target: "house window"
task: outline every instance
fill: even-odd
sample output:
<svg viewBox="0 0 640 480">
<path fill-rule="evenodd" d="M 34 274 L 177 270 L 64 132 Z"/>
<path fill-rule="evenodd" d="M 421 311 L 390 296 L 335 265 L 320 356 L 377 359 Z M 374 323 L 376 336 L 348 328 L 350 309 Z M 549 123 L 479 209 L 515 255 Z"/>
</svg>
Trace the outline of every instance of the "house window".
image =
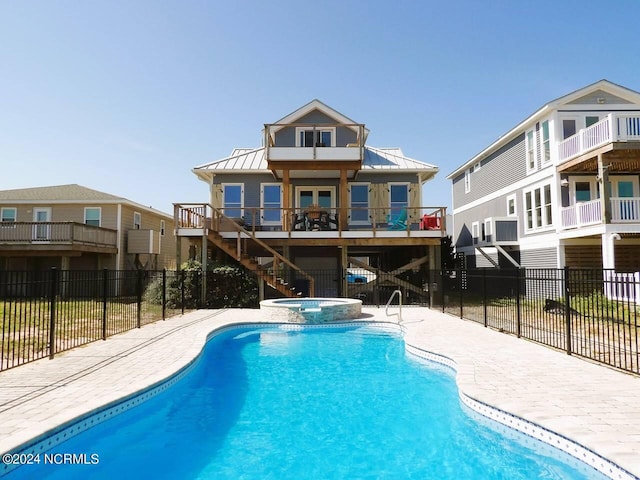
<svg viewBox="0 0 640 480">
<path fill-rule="evenodd" d="M 586 128 L 587 128 L 593 125 L 599 121 L 599 117 L 597 116 L 586 116 L 585 121 Z"/>
<path fill-rule="evenodd" d="M 402 210 L 408 208 L 409 188 L 409 184 L 390 184 L 390 203 L 391 215 L 395 216 L 400 214 Z"/>
<path fill-rule="evenodd" d="M 576 134 L 576 120 L 574 119 L 565 119 L 562 121 L 563 131 L 563 139 L 566 139 Z"/>
<path fill-rule="evenodd" d="M 516 196 L 515 194 L 507 197 L 507 215 L 510 216 L 516 216 Z"/>
<path fill-rule="evenodd" d="M 243 215 L 243 199 L 244 193 L 243 184 L 223 184 L 223 212 L 225 216 L 233 218 L 241 218 Z"/>
<path fill-rule="evenodd" d="M 86 207 L 84 210 L 84 224 L 99 227 L 101 226 L 101 207 Z"/>
<path fill-rule="evenodd" d="M 479 222 L 473 222 L 472 225 L 472 235 L 473 245 L 478 244 L 479 240 L 479 231 L 480 229 Z"/>
<path fill-rule="evenodd" d="M 470 169 L 466 170 L 465 169 L 464 180 L 465 193 L 469 193 L 471 188 L 471 180 Z"/>
<path fill-rule="evenodd" d="M 584 202 L 589 202 L 591 199 L 591 182 L 575 182 L 575 203 Z"/>
<path fill-rule="evenodd" d="M 323 128 L 311 129 L 302 127 L 298 127 L 296 130 L 296 147 L 330 147 L 335 146 L 335 128 Z"/>
<path fill-rule="evenodd" d="M 266 225 L 269 224 L 276 225 L 281 223 L 282 215 L 282 191 L 281 184 L 262 184 L 261 189 L 262 223 Z"/>
<path fill-rule="evenodd" d="M 10 208 L 5 207 L 0 210 L 0 221 L 3 222 L 16 222 L 17 216 L 17 209 L 12 207 Z"/>
<path fill-rule="evenodd" d="M 160 235 L 163 236 L 165 235 L 165 231 L 166 227 L 165 222 L 164 220 L 160 220 Z"/>
<path fill-rule="evenodd" d="M 534 230 L 551 226 L 553 222 L 552 214 L 551 191 L 551 186 L 548 184 L 543 186 L 537 187 L 531 190 L 525 191 L 524 195 L 525 199 L 526 222 L 527 230 Z"/>
<path fill-rule="evenodd" d="M 533 129 L 526 132 L 526 148 L 527 170 L 528 172 L 535 171 L 536 167 L 535 142 L 534 141 L 535 137 Z"/>
<path fill-rule="evenodd" d="M 481 162 L 476 162 L 473 167 L 473 172 L 478 172 L 481 168 Z"/>
<path fill-rule="evenodd" d="M 141 214 L 138 212 L 134 212 L 133 219 L 133 225 L 134 229 L 140 229 L 141 227 Z"/>
<path fill-rule="evenodd" d="M 550 135 L 549 126 L 549 122 L 545 120 L 542 124 L 542 159 L 543 163 L 548 163 L 551 159 Z"/>
<path fill-rule="evenodd" d="M 350 184 L 350 203 L 351 209 L 349 213 L 349 224 L 369 224 L 369 184 Z"/>
</svg>

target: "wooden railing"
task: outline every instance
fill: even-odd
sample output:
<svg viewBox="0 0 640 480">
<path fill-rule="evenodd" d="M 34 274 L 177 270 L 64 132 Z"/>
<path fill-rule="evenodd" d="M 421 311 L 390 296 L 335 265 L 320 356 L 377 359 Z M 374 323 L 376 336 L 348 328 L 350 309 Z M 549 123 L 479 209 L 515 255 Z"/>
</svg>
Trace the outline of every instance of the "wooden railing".
<svg viewBox="0 0 640 480">
<path fill-rule="evenodd" d="M 640 141 L 640 115 L 636 114 L 612 113 L 588 128 L 582 129 L 576 134 L 559 143 L 558 148 L 560 162 L 565 161 L 608 143 L 615 142 Z"/>
<path fill-rule="evenodd" d="M 106 247 L 117 247 L 117 231 L 110 229 L 72 222 L 0 222 L 0 244 L 79 244 Z"/>
<path fill-rule="evenodd" d="M 325 208 L 321 207 L 307 208 L 267 208 L 247 207 L 240 209 L 220 209 L 221 215 L 213 215 L 213 207 L 207 204 L 174 204 L 174 213 L 176 228 L 185 229 L 194 229 L 209 228 L 221 232 L 235 231 L 237 225 L 251 232 L 264 231 L 300 232 L 305 231 L 372 231 L 375 235 L 379 232 L 398 231 L 415 232 L 421 230 L 445 232 L 446 207 L 417 207 L 377 208 L 367 207 Z M 341 228 L 340 215 L 347 215 L 346 229 Z M 212 223 L 214 217 L 219 219 Z"/>
</svg>

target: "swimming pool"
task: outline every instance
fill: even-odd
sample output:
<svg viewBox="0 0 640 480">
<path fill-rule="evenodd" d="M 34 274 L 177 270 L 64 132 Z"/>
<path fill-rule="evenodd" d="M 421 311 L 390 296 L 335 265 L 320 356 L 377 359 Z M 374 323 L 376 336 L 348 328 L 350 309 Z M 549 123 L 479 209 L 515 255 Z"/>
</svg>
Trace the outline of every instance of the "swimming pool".
<svg viewBox="0 0 640 480">
<path fill-rule="evenodd" d="M 461 408 L 455 383 L 449 372 L 431 368 L 406 351 L 399 334 L 370 327 L 312 328 L 295 326 L 257 327 L 230 328 L 212 339 L 190 373 L 175 385 L 140 405 L 94 427 L 56 447 L 53 452 L 100 455 L 98 465 L 39 465 L 19 468 L 7 478 L 181 478 L 601 478 L 596 473 L 579 464 L 577 469 L 563 463 L 564 455 L 539 455 L 531 439 L 519 434 L 509 440 L 484 424 L 478 424 Z"/>
</svg>

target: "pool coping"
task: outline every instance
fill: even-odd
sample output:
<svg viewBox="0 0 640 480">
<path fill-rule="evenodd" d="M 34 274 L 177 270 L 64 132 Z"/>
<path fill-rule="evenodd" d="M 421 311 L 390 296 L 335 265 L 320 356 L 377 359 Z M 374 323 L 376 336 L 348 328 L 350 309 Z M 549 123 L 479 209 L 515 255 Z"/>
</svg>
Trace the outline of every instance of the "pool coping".
<svg viewBox="0 0 640 480">
<path fill-rule="evenodd" d="M 154 344 L 190 329 L 195 326 L 197 331 L 188 333 L 190 348 L 180 350 L 180 361 L 156 370 L 155 375 L 145 375 L 145 381 L 128 383 L 128 393 L 124 394 L 118 389 L 112 399 L 103 398 L 97 402 L 84 402 L 84 411 L 75 410 L 67 413 L 66 421 L 61 421 L 62 415 L 53 413 L 39 427 L 40 433 L 33 435 L 38 429 L 19 429 L 23 435 L 10 436 L 15 441 L 0 440 L 0 452 L 38 451 L 52 434 L 59 435 L 83 422 L 85 428 L 90 428 L 90 418 L 97 413 L 105 419 L 125 408 L 129 408 L 167 388 L 181 378 L 195 365 L 207 340 L 229 328 L 259 326 L 271 324 L 282 325 L 291 329 L 315 327 L 331 327 L 355 324 L 385 325 L 390 328 L 402 330 L 408 352 L 448 366 L 456 371 L 456 380 L 461 400 L 464 404 L 483 415 L 511 427 L 521 427 L 526 434 L 550 444 L 559 443 L 569 449 L 567 453 L 590 465 L 611 478 L 621 479 L 638 478 L 615 459 L 597 453 L 598 449 L 572 439 L 561 432 L 557 433 L 536 421 L 516 413 L 509 413 L 504 407 L 486 402 L 482 395 L 474 395 L 474 388 L 469 389 L 466 380 L 465 367 L 451 357 L 431 349 L 416 327 L 422 323 L 421 315 L 432 316 L 434 312 L 427 309 L 411 309 L 405 318 L 410 317 L 401 327 L 387 319 L 382 311 L 368 309 L 370 317 L 354 322 L 341 321 L 326 325 L 283 324 L 279 322 L 251 321 L 238 321 L 229 319 L 239 311 L 203 311 L 184 320 L 189 316 L 173 321 L 178 325 L 172 328 L 156 328 L 143 337 L 150 343 L 141 342 L 140 351 L 154 347 Z M 17 405 L 3 409 L 7 402 L 0 404 L 0 425 L 8 411 L 18 412 L 28 410 Z M 46 392 L 41 396 L 26 399 L 24 405 L 39 403 L 52 392 Z M 29 367 L 24 366 L 0 373 L 0 380 L 13 375 L 5 374 Z M 452 321 L 453 317 L 441 314 L 438 320 Z M 36 362 L 48 366 L 55 363 L 56 359 L 52 362 L 47 360 Z M 489 331 L 476 324 L 472 327 L 481 332 Z M 119 361 L 128 356 L 120 353 L 115 356 Z M 576 358 L 580 365 L 593 365 Z M 523 345 L 528 345 L 525 341 L 509 338 Z M 147 326 L 134 332 L 141 332 L 153 326 Z M 168 326 L 169 322 L 162 322 L 158 327 Z M 100 371 L 90 372 L 89 376 L 97 373 L 99 378 Z M 618 375 L 629 376 L 620 372 L 610 372 Z M 492 332 L 500 338 L 508 336 Z M 74 355 L 67 355 L 63 358 L 72 359 Z M 57 421 L 57 426 L 46 428 Z M 539 349 L 548 350 L 541 346 L 535 346 Z M 0 475 L 6 474 L 8 470 L 3 470 Z M 469 323 L 455 318 L 457 322 Z M 99 345 L 107 345 L 109 341 Z M 532 429 L 530 434 L 526 429 Z"/>
</svg>

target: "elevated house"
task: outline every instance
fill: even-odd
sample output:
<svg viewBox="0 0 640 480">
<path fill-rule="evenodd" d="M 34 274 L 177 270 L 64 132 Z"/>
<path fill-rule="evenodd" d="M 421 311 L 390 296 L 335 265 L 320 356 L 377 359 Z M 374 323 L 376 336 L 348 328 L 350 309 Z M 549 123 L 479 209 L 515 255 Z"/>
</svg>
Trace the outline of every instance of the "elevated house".
<svg viewBox="0 0 640 480">
<path fill-rule="evenodd" d="M 203 263 L 220 251 L 238 260 L 266 283 L 284 295 L 344 296 L 358 294 L 349 283 L 358 282 L 363 290 L 374 279 L 386 278 L 391 287 L 403 288 L 416 295 L 425 295 L 425 286 L 410 284 L 402 278 L 402 273 L 438 268 L 440 242 L 445 230 L 445 208 L 426 206 L 422 197 L 423 185 L 437 174 L 438 167 L 404 156 L 400 148 L 374 148 L 366 145 L 368 129 L 319 101 L 314 100 L 279 120 L 263 126 L 263 146 L 256 148 L 235 148 L 229 157 L 195 167 L 192 172 L 209 186 L 209 200 L 202 204 L 175 204 L 175 220 L 178 237 L 198 246 Z M 349 267 L 357 268 L 362 275 L 348 275 Z"/>
<path fill-rule="evenodd" d="M 141 268 L 148 269 L 176 268 L 176 239 L 172 228 L 173 216 L 114 195 L 73 184 L 0 191 L 0 270 L 25 271 L 40 271 L 54 267 L 64 270 L 87 270 L 106 269 L 120 270 Z"/>
<path fill-rule="evenodd" d="M 469 267 L 509 268 L 514 267 L 555 268 L 571 267 L 616 269 L 619 273 L 640 271 L 640 93 L 605 80 L 601 80 L 547 103 L 479 153 L 462 164 L 446 177 L 452 182 L 453 212 L 453 239 L 457 252 L 463 254 Z"/>
</svg>

